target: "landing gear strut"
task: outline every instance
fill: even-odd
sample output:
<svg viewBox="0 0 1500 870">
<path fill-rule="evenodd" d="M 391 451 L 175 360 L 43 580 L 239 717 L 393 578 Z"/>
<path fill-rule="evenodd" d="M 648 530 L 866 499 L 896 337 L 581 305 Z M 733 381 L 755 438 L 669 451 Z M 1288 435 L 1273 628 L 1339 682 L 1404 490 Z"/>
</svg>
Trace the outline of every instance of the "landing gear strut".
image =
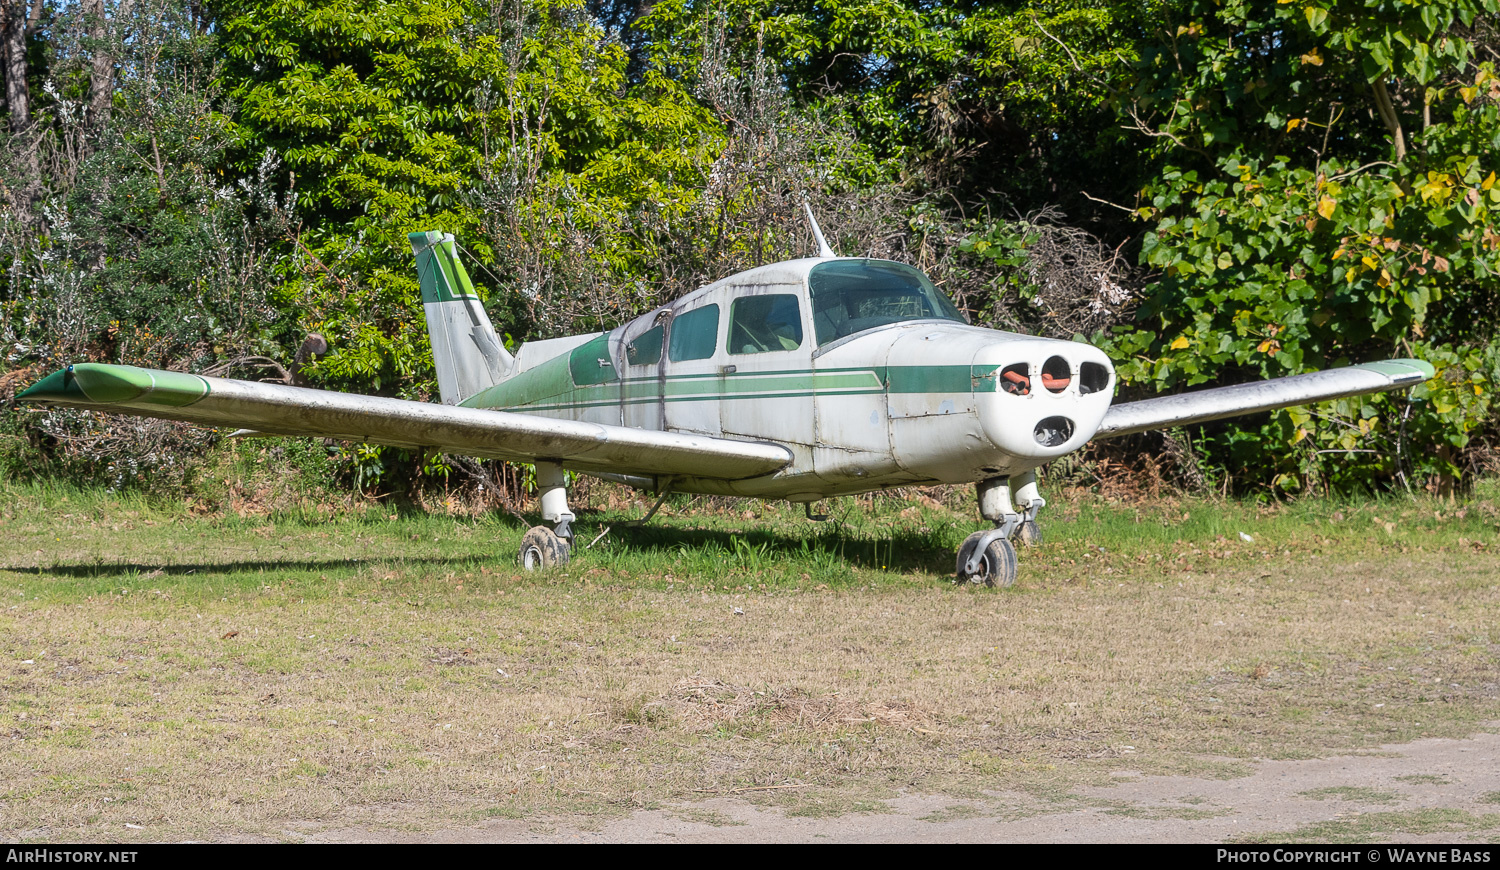
<svg viewBox="0 0 1500 870">
<path fill-rule="evenodd" d="M 993 529 L 974 533 L 965 540 L 958 551 L 956 574 L 960 582 L 1006 587 L 1013 585 L 1018 575 L 1016 554 L 1012 539 L 1019 539 L 1023 545 L 1034 546 L 1041 543 L 1042 534 L 1035 516 L 1046 503 L 1038 492 L 1034 470 L 1009 478 L 995 478 L 977 483 L 977 491 L 981 515 L 996 525 Z M 1018 485 L 1013 502 L 1012 487 Z"/>
<path fill-rule="evenodd" d="M 1012 479 L 1013 485 L 1017 480 L 1022 484 L 1015 492 L 1015 502 L 1021 509 L 1024 519 L 1017 532 L 1017 537 L 1023 545 L 1031 548 L 1043 544 L 1043 535 L 1036 518 L 1041 508 L 1045 507 L 1046 501 L 1041 497 L 1037 486 L 1035 470 L 1023 473 Z"/>
<path fill-rule="evenodd" d="M 574 516 L 568 506 L 564 472 L 559 462 L 537 462 L 535 466 L 543 520 L 554 524 L 553 528 L 539 525 L 528 530 L 522 541 L 517 560 L 528 571 L 562 566 L 568 563 L 573 537 L 571 526 Z"/>
</svg>

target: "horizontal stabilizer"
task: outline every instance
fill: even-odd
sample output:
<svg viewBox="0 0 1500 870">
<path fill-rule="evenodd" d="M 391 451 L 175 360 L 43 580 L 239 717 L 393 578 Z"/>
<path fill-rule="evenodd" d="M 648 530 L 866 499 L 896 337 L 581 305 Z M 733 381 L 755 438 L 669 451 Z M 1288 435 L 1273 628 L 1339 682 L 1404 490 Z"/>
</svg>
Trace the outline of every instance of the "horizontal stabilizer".
<svg viewBox="0 0 1500 870">
<path fill-rule="evenodd" d="M 1094 436 L 1095 440 L 1216 420 L 1230 417 L 1365 394 L 1413 387 L 1434 376 L 1435 369 L 1423 360 L 1397 359 L 1325 371 L 1154 398 L 1112 406 Z"/>
<path fill-rule="evenodd" d="M 558 461 L 577 470 L 646 475 L 669 474 L 728 480 L 771 474 L 791 462 L 791 452 L 778 445 L 544 418 L 523 414 L 428 403 L 105 364 L 79 364 L 50 375 L 16 397 L 18 401 L 170 419 L 210 426 L 250 429 L 259 435 L 314 436 L 523 462 Z"/>
</svg>

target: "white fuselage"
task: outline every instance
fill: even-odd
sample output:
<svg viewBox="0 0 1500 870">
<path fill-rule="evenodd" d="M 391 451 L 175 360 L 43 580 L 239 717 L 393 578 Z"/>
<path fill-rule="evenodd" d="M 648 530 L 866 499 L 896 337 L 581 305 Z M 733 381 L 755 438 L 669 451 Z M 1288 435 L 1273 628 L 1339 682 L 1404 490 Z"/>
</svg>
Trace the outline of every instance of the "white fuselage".
<svg viewBox="0 0 1500 870">
<path fill-rule="evenodd" d="M 675 477 L 672 490 L 802 500 L 902 486 L 971 482 L 1020 474 L 1079 448 L 1090 439 L 1109 407 L 1116 379 L 1106 355 L 1089 345 L 968 326 L 948 306 L 946 313 L 922 310 L 919 298 L 866 292 L 863 288 L 919 272 L 881 261 L 808 259 L 761 267 L 715 283 L 601 336 L 582 336 L 526 345 L 518 355 L 517 375 L 464 403 L 552 417 L 785 445 L 794 461 L 776 474 L 741 480 Z M 837 284 L 819 274 L 820 290 L 810 296 L 809 273 L 835 262 Z M 856 315 L 872 311 L 892 321 L 865 327 Z M 835 290 L 848 293 L 849 303 L 834 308 Z M 861 267 L 876 276 L 861 284 Z"/>
</svg>

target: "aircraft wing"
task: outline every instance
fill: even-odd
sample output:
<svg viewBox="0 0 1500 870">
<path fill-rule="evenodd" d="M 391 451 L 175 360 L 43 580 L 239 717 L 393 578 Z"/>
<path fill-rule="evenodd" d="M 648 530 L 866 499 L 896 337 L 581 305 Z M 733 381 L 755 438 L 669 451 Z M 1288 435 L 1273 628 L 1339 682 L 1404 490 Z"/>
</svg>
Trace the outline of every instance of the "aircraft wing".
<svg viewBox="0 0 1500 870">
<path fill-rule="evenodd" d="M 550 460 L 578 470 L 647 475 L 679 474 L 718 479 L 743 479 L 772 473 L 791 462 L 791 452 L 778 445 L 545 418 L 537 416 L 146 369 L 131 366 L 84 363 L 52 374 L 16 397 L 18 401 L 177 420 L 215 427 L 244 427 L 262 434 L 323 437 L 409 448 L 433 448 L 450 453 L 523 462 Z"/>
<path fill-rule="evenodd" d="M 1095 440 L 1216 420 L 1224 418 L 1371 393 L 1413 387 L 1434 376 L 1435 369 L 1423 360 L 1395 359 L 1300 375 L 1166 396 L 1115 405 L 1110 408 L 1094 436 Z"/>
</svg>

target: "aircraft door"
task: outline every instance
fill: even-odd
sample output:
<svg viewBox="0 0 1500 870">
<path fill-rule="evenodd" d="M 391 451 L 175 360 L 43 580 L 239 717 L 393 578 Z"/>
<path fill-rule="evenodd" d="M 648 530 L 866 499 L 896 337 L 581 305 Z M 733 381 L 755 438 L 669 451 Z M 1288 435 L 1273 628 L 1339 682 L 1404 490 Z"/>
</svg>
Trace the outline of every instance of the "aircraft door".
<svg viewBox="0 0 1500 870">
<path fill-rule="evenodd" d="M 764 284 L 735 288 L 728 304 L 720 399 L 722 434 L 774 441 L 790 448 L 795 455 L 791 472 L 811 472 L 811 452 L 815 434 L 813 408 L 812 335 L 807 326 L 804 288 L 798 284 Z"/>
<path fill-rule="evenodd" d="M 665 337 L 672 317 L 670 310 L 663 309 L 650 316 L 640 318 L 625 327 L 617 355 L 617 369 L 621 375 L 620 403 L 623 426 L 661 431 L 666 429 L 667 423 L 664 406 L 665 376 L 662 364 L 665 348 Z"/>
<path fill-rule="evenodd" d="M 664 405 L 667 430 L 672 431 L 692 432 L 717 437 L 723 432 L 720 423 L 720 399 L 726 355 L 719 339 L 724 319 L 722 306 L 716 302 L 704 302 L 700 297 L 690 308 L 686 305 L 675 310 L 668 333 L 668 344 L 664 366 L 666 371 Z"/>
</svg>

